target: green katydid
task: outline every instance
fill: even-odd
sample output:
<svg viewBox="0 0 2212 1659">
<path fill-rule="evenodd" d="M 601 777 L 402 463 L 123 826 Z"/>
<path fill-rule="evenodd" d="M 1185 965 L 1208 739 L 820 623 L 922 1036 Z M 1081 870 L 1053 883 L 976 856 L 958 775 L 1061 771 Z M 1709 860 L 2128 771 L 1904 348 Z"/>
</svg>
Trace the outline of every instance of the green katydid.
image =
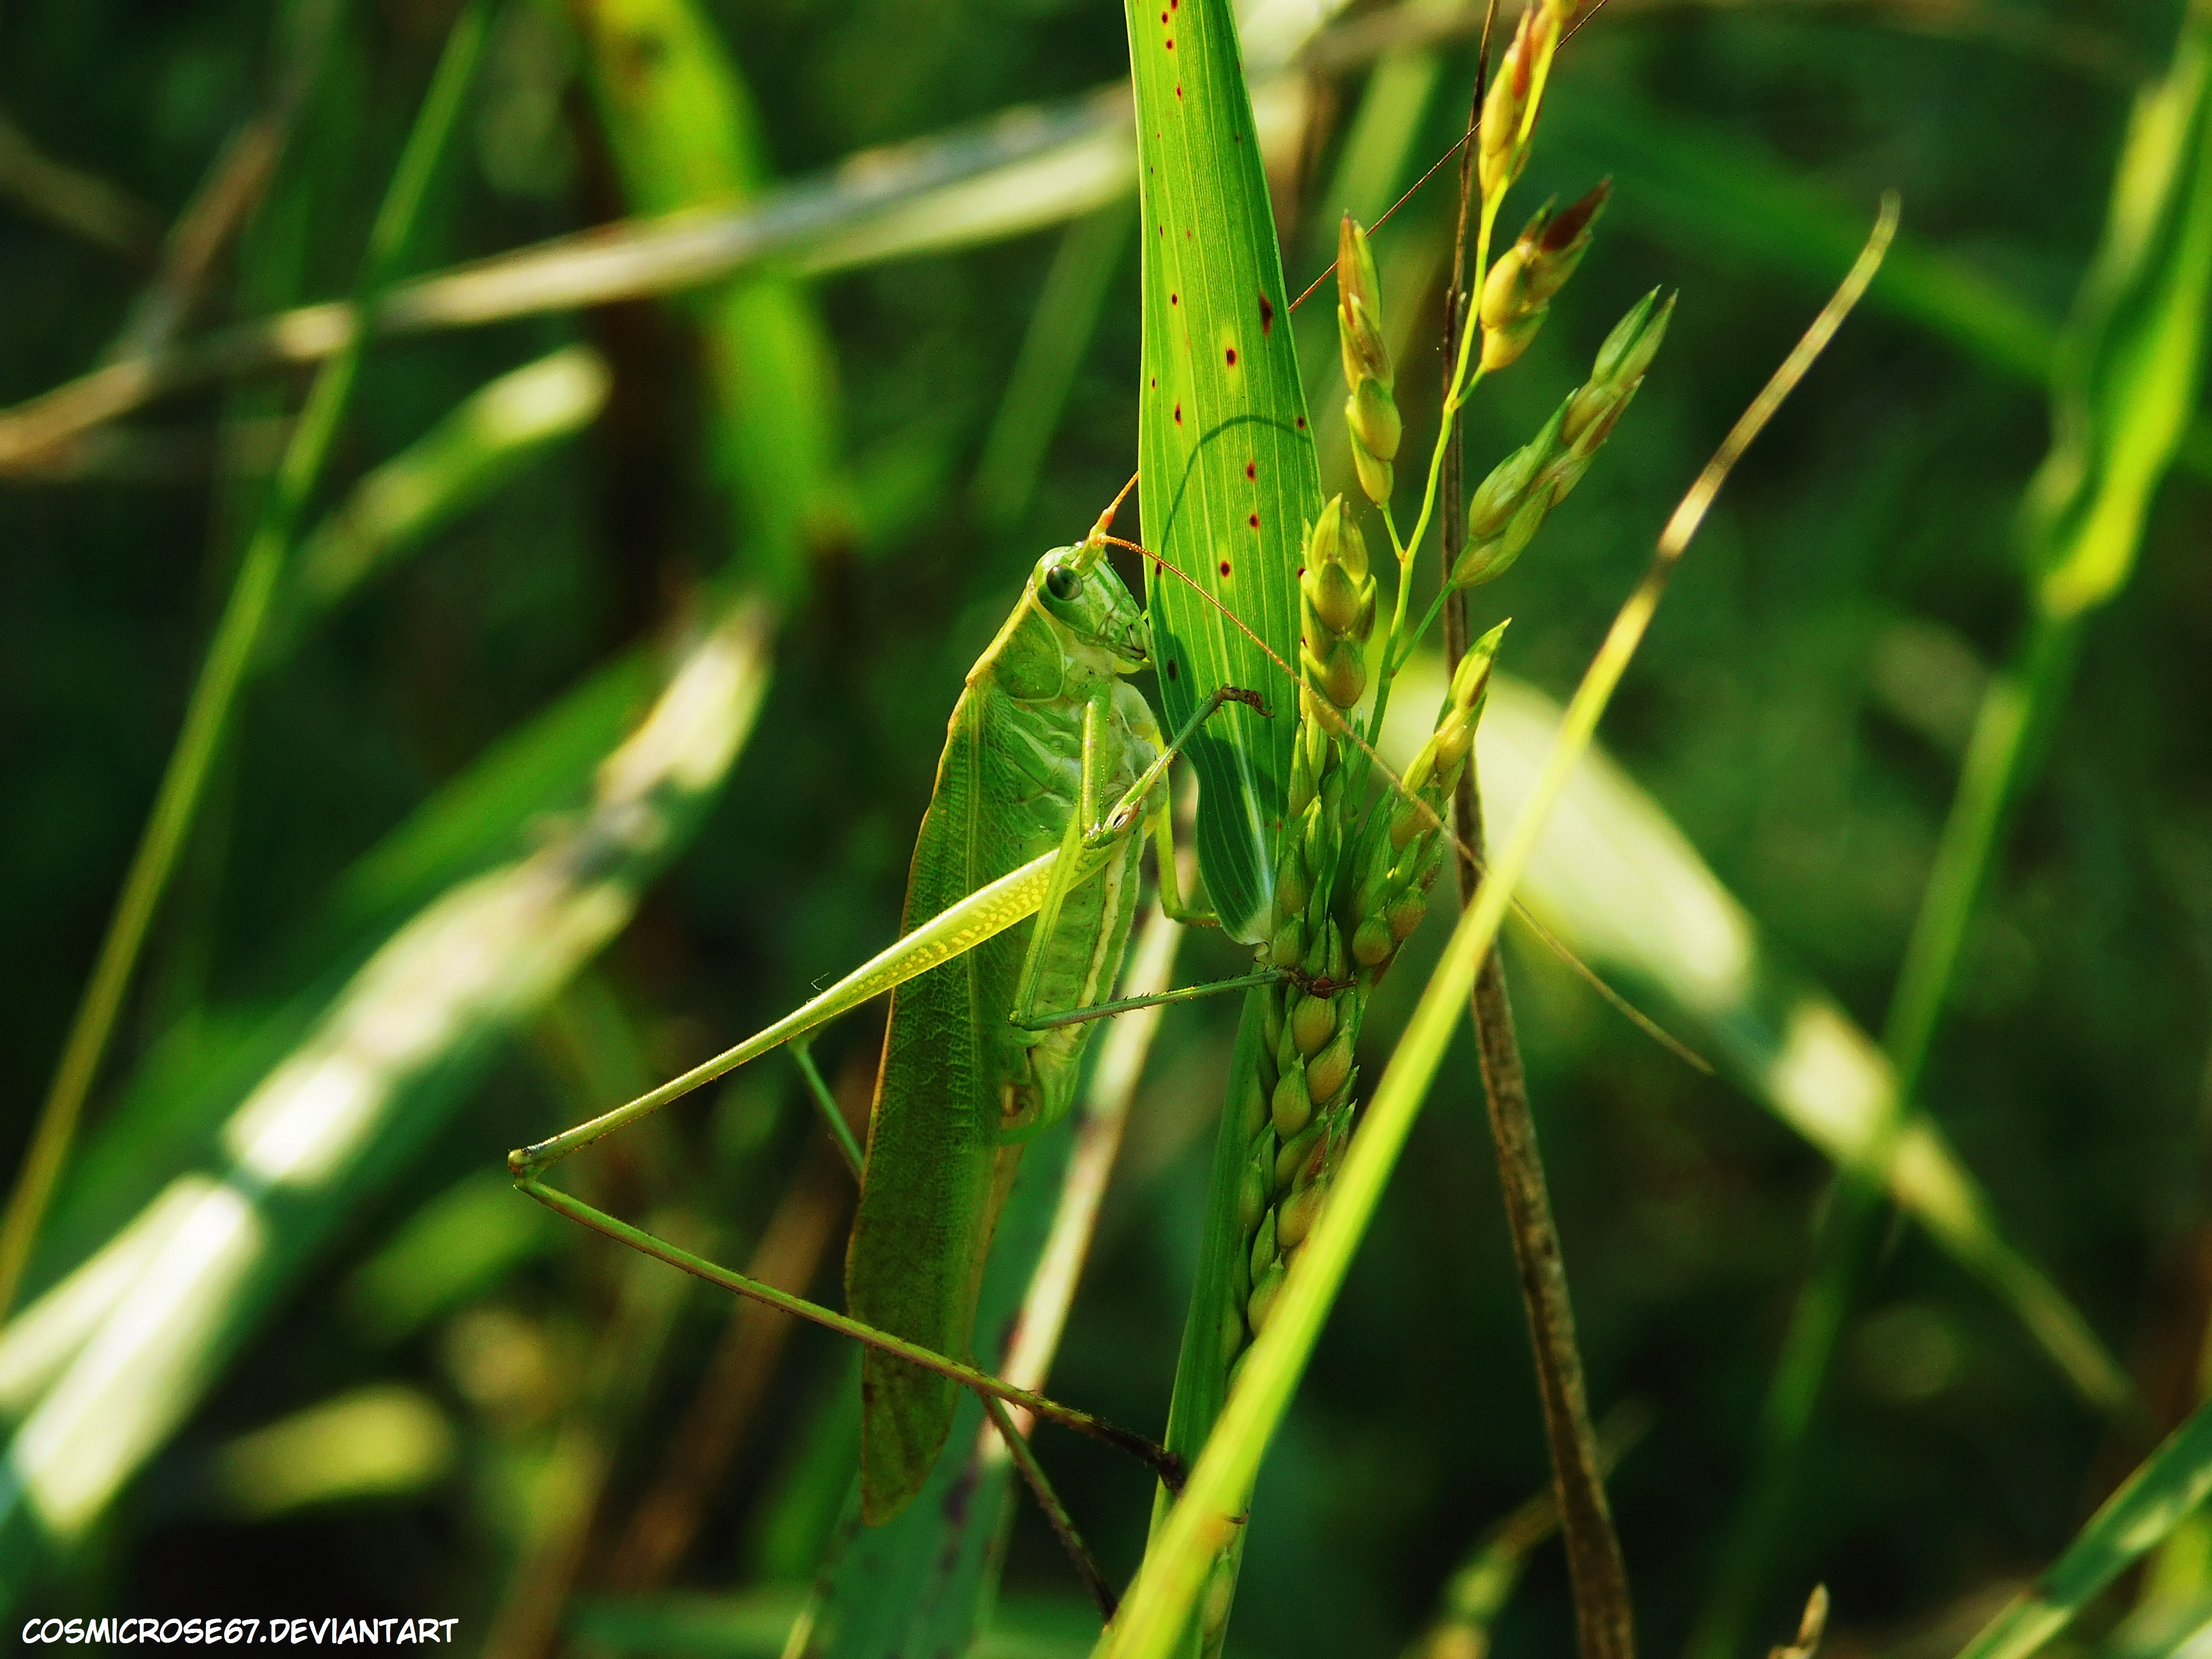
<svg viewBox="0 0 2212 1659">
<path fill-rule="evenodd" d="M 1264 708 L 1256 692 L 1218 687 L 1169 744 L 1127 675 L 1151 662 L 1148 621 L 1105 557 L 1111 506 L 1087 539 L 1041 558 L 1007 621 L 966 678 L 914 855 L 901 941 L 772 1027 L 634 1102 L 509 1158 L 522 1189 L 577 1218 L 696 1271 L 699 1265 L 542 1184 L 538 1176 L 569 1152 L 880 994 L 894 992 L 846 1279 L 850 1318 L 823 1320 L 865 1340 L 862 1513 L 872 1524 L 889 1520 L 919 1491 L 950 1429 L 957 1385 L 988 1382 L 963 1366 L 912 1364 L 915 1350 L 956 1360 L 967 1351 L 984 1253 L 1024 1139 L 1065 1115 L 1073 1103 L 1089 1019 L 1112 987 L 1133 919 L 1145 826 L 1158 846 L 1162 904 L 1179 921 L 1211 921 L 1179 900 L 1164 775 L 1175 753 L 1225 702 Z M 1172 994 L 1173 999 L 1273 979 L 1272 971 Z M 779 1296 L 776 1303 L 818 1321 L 823 1312 Z M 718 1272 L 708 1275 L 750 1294 L 763 1289 Z"/>
</svg>

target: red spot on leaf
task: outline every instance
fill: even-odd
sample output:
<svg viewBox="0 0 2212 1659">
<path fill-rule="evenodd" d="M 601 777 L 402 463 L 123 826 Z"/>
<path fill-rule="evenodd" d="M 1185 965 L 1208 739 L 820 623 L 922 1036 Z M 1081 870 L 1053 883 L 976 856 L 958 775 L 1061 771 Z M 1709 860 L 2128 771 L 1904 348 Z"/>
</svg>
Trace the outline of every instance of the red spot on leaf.
<svg viewBox="0 0 2212 1659">
<path fill-rule="evenodd" d="M 1182 420 L 1180 403 L 1178 402 L 1174 405 L 1173 413 L 1174 421 L 1180 425 Z"/>
<path fill-rule="evenodd" d="M 1175 88 L 1175 95 L 1180 100 L 1182 97 L 1182 89 L 1179 82 Z"/>
<path fill-rule="evenodd" d="M 1171 305 L 1175 305 L 1179 304 L 1179 294 L 1175 292 L 1171 292 L 1170 298 L 1170 301 Z"/>
<path fill-rule="evenodd" d="M 1256 480 L 1256 462 L 1249 460 L 1246 470 L 1248 479 Z"/>
<path fill-rule="evenodd" d="M 1174 48 L 1175 42 L 1171 37 L 1165 40 L 1165 46 L 1167 50 L 1171 52 Z"/>
<path fill-rule="evenodd" d="M 1271 301 L 1263 291 L 1259 296 L 1263 336 L 1270 332 L 1274 317 L 1274 308 Z"/>
<path fill-rule="evenodd" d="M 1218 568 L 1220 576 L 1224 580 L 1230 578 L 1231 574 L 1231 562 L 1224 559 L 1219 564 Z"/>
<path fill-rule="evenodd" d="M 1302 431 L 1306 429 L 1307 423 L 1305 418 L 1302 416 L 1297 418 L 1296 425 L 1297 429 Z"/>
<path fill-rule="evenodd" d="M 1235 348 L 1231 347 L 1225 350 L 1225 361 L 1228 367 L 1234 368 L 1237 361 L 1237 355 Z"/>
<path fill-rule="evenodd" d="M 1259 527 L 1260 521 L 1258 514 L 1255 513 L 1249 517 L 1249 526 L 1255 530 Z"/>
</svg>

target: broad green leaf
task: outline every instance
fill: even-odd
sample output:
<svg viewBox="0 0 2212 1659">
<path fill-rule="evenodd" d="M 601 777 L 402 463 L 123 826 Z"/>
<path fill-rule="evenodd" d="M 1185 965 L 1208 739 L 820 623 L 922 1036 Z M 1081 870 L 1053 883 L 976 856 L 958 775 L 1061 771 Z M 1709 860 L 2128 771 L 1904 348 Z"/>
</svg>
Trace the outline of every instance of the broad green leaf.
<svg viewBox="0 0 2212 1659">
<path fill-rule="evenodd" d="M 1197 833 L 1201 873 L 1226 931 L 1243 940 L 1259 937 L 1273 897 L 1274 854 L 1294 738 L 1294 695 L 1280 665 L 1295 660 L 1297 638 L 1296 577 L 1304 530 L 1320 510 L 1318 472 L 1296 360 L 1273 220 L 1233 15 L 1224 0 L 1127 0 L 1127 15 L 1138 114 L 1143 335 L 1139 445 L 1145 543 L 1186 580 L 1147 566 L 1146 584 L 1165 727 L 1176 730 L 1217 688 L 1228 684 L 1261 691 L 1273 718 L 1237 706 L 1218 714 L 1190 750 L 1201 788 Z M 1223 614 L 1225 610 L 1264 641 L 1264 649 Z"/>
<path fill-rule="evenodd" d="M 2212 1402 L 2202 1406 L 2131 1474 L 2032 1586 L 2001 1611 L 1961 1651 L 1959 1659 L 2024 1659 L 2041 1648 L 2131 1565 L 2198 1510 L 2212 1492 Z"/>
<path fill-rule="evenodd" d="M 461 1103 L 503 1030 L 535 1012 L 628 921 L 646 884 L 690 836 L 742 747 L 765 690 L 767 630 L 758 613 L 746 610 L 711 628 L 679 663 L 652 713 L 602 761 L 590 806 L 532 853 L 453 888 L 397 930 L 320 1008 L 278 1017 L 306 1033 L 266 1071 L 240 1079 L 211 1147 L 176 1169 L 137 1218 L 0 1330 L 0 1408 L 17 1421 L 7 1455 L 14 1479 L 0 1498 L 0 1601 L 19 1595 L 41 1556 L 81 1540 L 142 1464 L 170 1437 L 332 1235 L 400 1175 L 410 1157 Z"/>
</svg>

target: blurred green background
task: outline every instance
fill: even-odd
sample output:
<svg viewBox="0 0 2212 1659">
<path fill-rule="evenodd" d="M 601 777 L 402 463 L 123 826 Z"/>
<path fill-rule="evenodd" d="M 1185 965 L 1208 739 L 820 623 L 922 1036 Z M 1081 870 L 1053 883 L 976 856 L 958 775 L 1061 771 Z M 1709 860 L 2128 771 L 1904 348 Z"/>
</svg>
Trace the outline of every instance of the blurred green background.
<svg viewBox="0 0 2212 1659">
<path fill-rule="evenodd" d="M 534 1210 L 505 1185 L 507 1147 L 541 1137 L 710 1054 L 795 1004 L 895 930 L 908 851 L 963 676 L 1043 548 L 1079 538 L 1133 466 L 1139 345 L 1133 201 L 1117 106 L 1085 101 L 1127 73 L 1118 10 L 1067 0 L 510 0 L 488 10 L 481 58 L 401 268 L 410 276 L 641 215 L 783 213 L 734 286 L 555 305 L 374 343 L 25 1285 L 26 1302 L 66 1278 L 171 1183 L 237 1149 L 222 1126 L 458 884 L 586 868 L 608 775 L 593 771 L 673 673 L 744 604 L 763 699 L 736 757 L 654 795 L 653 844 L 605 854 L 623 897 L 572 960 L 509 938 L 486 996 L 405 1071 L 384 1128 L 323 1186 L 269 1201 L 258 1252 L 150 1389 L 114 1486 L 65 1540 L 17 1490 L 0 1516 L 0 1577 L 21 1612 L 436 1613 L 503 1651 L 769 1651 L 824 1554 L 848 1479 L 847 1357 L 803 1329 L 782 1346 L 726 1304 Z M 2164 70 L 2180 18 L 2166 3 L 1611 0 L 1562 57 L 1529 177 L 1506 216 L 1612 176 L 1595 247 L 1527 359 L 1481 392 L 1467 427 L 1471 478 L 1522 442 L 1612 323 L 1655 283 L 1679 287 L 1672 333 L 1611 451 L 1536 548 L 1474 607 L 1514 618 L 1506 665 L 1564 696 L 1676 497 L 1848 263 L 1883 188 L 1904 198 L 1904 254 L 1738 472 L 1665 606 L 1603 732 L 1605 742 L 1756 921 L 1778 961 L 1879 1032 L 1976 708 L 2024 627 L 2022 492 L 2051 440 L 2045 374 L 2106 215 L 2130 98 Z M 444 0 L 19 3 L 0 9 L 0 403 L 17 406 L 105 362 L 214 340 L 178 391 L 44 448 L 0 445 L 0 858 L 8 872 L 0 1156 L 25 1143 L 305 380 L 253 363 L 232 325 L 353 291 L 368 229 L 459 8 Z M 2130 1369 L 2160 1425 L 2195 1404 L 2212 1281 L 2206 1197 L 2208 939 L 2212 939 L 2212 500 L 2200 444 L 2160 492 L 2129 584 L 2088 629 L 2077 675 L 1966 946 L 1920 1097 L 1984 1186 L 2004 1232 Z M 1609 1012 L 1540 950 L 1510 960 L 1595 1405 L 1640 1402 L 1650 1423 L 1613 1486 L 1650 1650 L 1686 1641 L 1718 1568 L 1792 1299 L 1813 1262 L 1833 1170 L 1726 1079 L 1698 1076 Z M 1455 1565 L 1547 1468 L 1471 1046 L 1454 1056 L 1263 1473 L 1231 1650 L 1252 1655 L 1401 1650 L 1431 1620 Z M 1780 1639 L 1824 1578 L 1835 1595 L 1834 1652 L 1910 1656 L 1951 1650 L 2071 1534 L 2148 1443 L 2083 1406 L 2002 1302 L 1922 1232 L 1887 1232 L 1846 1328 L 1743 1651 Z M 1337 214 L 1374 219 L 1457 137 L 1480 18 L 1421 0 L 1328 17 L 1274 0 L 1248 35 L 1293 292 L 1333 257 Z M 1050 1392 L 1155 1431 L 1165 1414 L 1231 1017 L 1177 1011 L 1161 1030 Z M 849 1194 L 781 1060 L 686 1103 L 632 1143 L 592 1154 L 599 1200 L 726 1260 L 770 1259 L 833 1301 Z M 1410 431 L 1433 422 L 1450 169 L 1376 234 Z M 1016 1506 L 1000 1638 L 1003 1650 L 1081 1651 L 1084 1603 L 1048 1529 Z M 1133 1465 L 1048 1431 L 1038 1443 L 1112 1576 L 1141 1550 L 1148 1484 Z M 1561 1653 L 1572 1617 L 1557 1553 L 1540 1551 L 1494 1632 L 1502 1654 Z M 1348 487 L 1326 293 L 1299 314 L 1330 488 Z M 861 1017 L 817 1051 L 849 1110 L 864 1110 L 879 1024 Z M 0 1340 L 0 1407 L 19 1421 L 58 1375 Z M 960 191 L 907 188 L 871 148 L 921 140 Z M 1417 963 L 1370 1024 L 1369 1076 L 1420 981 Z M 1714 1053 L 1719 1040 L 1634 975 L 1622 984 Z M 642 1544 L 654 1502 L 689 1491 L 689 1519 Z M 1185 977 L 1236 970 L 1222 944 L 1185 948 Z M 1073 183 L 1016 161 L 1106 156 Z"/>
</svg>

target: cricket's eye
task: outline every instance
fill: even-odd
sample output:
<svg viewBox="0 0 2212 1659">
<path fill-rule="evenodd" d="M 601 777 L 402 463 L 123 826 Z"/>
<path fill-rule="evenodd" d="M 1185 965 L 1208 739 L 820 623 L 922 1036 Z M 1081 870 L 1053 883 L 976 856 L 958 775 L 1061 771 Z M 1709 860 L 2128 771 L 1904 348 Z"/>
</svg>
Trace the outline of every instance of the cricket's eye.
<svg viewBox="0 0 2212 1659">
<path fill-rule="evenodd" d="M 1073 601 L 1080 591 L 1080 579 L 1070 567 L 1065 564 L 1056 564 L 1048 572 L 1043 580 L 1049 597 L 1064 603 Z"/>
</svg>

